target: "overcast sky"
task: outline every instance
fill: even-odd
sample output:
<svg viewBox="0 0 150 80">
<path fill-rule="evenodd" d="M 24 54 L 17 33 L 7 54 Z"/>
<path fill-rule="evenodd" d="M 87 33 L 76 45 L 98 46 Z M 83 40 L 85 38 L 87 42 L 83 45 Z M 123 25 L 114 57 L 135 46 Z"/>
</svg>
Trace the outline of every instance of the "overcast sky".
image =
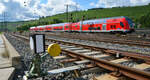
<svg viewBox="0 0 150 80">
<path fill-rule="evenodd" d="M 5 12 L 5 19 L 9 21 L 16 21 L 29 20 L 37 18 L 40 16 L 47 16 L 54 15 L 59 13 L 63 13 L 67 10 L 66 9 L 65 5 L 67 4 L 72 5 L 69 7 L 69 11 L 73 11 L 77 9 L 76 8 L 79 10 L 86 10 L 90 8 L 98 8 L 100 7 L 105 8 L 109 8 L 119 6 L 127 6 L 144 5 L 148 5 L 146 4 L 150 3 L 150 0 L 0 0 L 0 21 L 4 20 L 3 19 L 4 14 Z"/>
</svg>

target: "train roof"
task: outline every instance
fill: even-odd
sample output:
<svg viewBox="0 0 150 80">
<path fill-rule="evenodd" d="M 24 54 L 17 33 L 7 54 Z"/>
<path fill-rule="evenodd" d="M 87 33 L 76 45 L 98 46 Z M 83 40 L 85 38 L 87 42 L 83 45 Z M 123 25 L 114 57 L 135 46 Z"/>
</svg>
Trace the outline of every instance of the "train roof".
<svg viewBox="0 0 150 80">
<path fill-rule="evenodd" d="M 124 18 L 128 18 L 124 16 L 119 16 L 121 17 L 117 17 L 105 18 L 99 19 L 87 20 L 83 21 L 83 24 L 92 24 L 95 23 L 93 24 L 100 23 L 106 23 L 106 20 L 109 19 Z"/>
<path fill-rule="evenodd" d="M 46 26 L 44 25 L 40 26 L 37 26 L 37 28 L 41 28 Z"/>
<path fill-rule="evenodd" d="M 30 27 L 30 29 L 36 28 L 34 27 Z"/>
<path fill-rule="evenodd" d="M 130 19 L 128 17 L 124 16 L 118 16 L 120 17 L 115 17 L 105 18 L 97 19 L 87 20 L 83 21 L 83 24 L 95 24 L 102 23 L 106 23 L 106 20 L 109 19 L 123 18 Z M 65 22 L 67 23 L 61 23 L 55 24 L 45 25 L 34 27 L 30 27 L 31 29 L 34 28 L 42 28 L 48 26 L 53 26 L 51 27 L 58 26 L 64 26 L 65 24 L 69 24 L 69 22 Z M 76 22 L 79 23 L 81 22 Z"/>
<path fill-rule="evenodd" d="M 57 26 L 64 26 L 66 24 L 70 24 L 68 23 L 60 23 L 58 24 L 53 24 L 51 25 L 52 27 Z"/>
</svg>

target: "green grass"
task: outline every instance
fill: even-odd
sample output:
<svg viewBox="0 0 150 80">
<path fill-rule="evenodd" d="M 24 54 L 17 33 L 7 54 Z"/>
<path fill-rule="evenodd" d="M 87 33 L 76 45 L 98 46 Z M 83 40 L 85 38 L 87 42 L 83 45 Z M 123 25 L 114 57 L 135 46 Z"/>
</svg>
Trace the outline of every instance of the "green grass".
<svg viewBox="0 0 150 80">
<path fill-rule="evenodd" d="M 2 29 L 6 28 L 11 31 L 16 31 L 16 27 L 22 26 L 24 24 L 28 22 L 23 22 L 19 21 L 21 22 L 8 22 L 4 24 L 8 24 L 6 25 L 3 24 L 5 23 L 0 22 L 0 29 Z"/>
<path fill-rule="evenodd" d="M 128 17 L 133 19 L 135 21 L 139 19 L 140 19 L 140 17 L 148 13 L 150 9 L 150 5 L 146 5 L 148 6 L 141 6 L 131 7 L 115 8 L 100 9 L 94 10 L 83 11 L 77 12 L 72 12 L 73 16 L 74 21 L 75 20 L 79 19 L 80 21 L 83 15 L 87 16 L 86 17 L 86 19 L 94 19 L 95 17 L 98 18 L 114 17 L 119 16 L 128 16 Z M 58 15 L 57 15 L 49 17 L 42 19 L 40 20 L 48 20 L 57 19 L 55 18 L 63 20 L 65 22 L 67 21 L 65 17 L 66 17 L 66 14 L 60 14 Z"/>
</svg>

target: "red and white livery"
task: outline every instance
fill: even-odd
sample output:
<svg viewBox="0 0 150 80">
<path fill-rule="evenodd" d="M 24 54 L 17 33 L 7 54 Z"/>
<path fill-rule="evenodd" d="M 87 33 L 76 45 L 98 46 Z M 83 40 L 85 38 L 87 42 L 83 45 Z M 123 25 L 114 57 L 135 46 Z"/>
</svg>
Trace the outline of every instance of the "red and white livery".
<svg viewBox="0 0 150 80">
<path fill-rule="evenodd" d="M 30 28 L 30 31 L 64 31 L 69 32 L 67 31 L 71 32 L 69 31 L 74 32 L 124 32 L 122 33 L 130 32 L 134 31 L 133 27 L 133 23 L 132 20 L 127 17 L 122 16 L 120 17 L 116 17 L 108 18 L 98 19 L 88 20 L 82 21 L 75 23 L 63 23 L 48 25 L 33 27 Z"/>
</svg>

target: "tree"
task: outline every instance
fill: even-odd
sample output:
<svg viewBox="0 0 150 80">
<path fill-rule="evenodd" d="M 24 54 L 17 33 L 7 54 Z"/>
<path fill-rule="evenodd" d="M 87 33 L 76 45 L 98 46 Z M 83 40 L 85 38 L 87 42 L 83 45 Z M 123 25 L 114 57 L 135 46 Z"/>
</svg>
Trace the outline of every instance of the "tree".
<svg viewBox="0 0 150 80">
<path fill-rule="evenodd" d="M 63 23 L 63 21 L 59 19 L 56 18 L 52 20 L 54 21 L 52 22 L 57 23 Z"/>
<path fill-rule="evenodd" d="M 142 26 L 143 27 L 148 28 L 149 27 L 150 29 L 150 21 L 149 23 L 150 19 L 150 11 L 149 13 L 142 16 L 141 17 L 139 21 Z"/>
</svg>

